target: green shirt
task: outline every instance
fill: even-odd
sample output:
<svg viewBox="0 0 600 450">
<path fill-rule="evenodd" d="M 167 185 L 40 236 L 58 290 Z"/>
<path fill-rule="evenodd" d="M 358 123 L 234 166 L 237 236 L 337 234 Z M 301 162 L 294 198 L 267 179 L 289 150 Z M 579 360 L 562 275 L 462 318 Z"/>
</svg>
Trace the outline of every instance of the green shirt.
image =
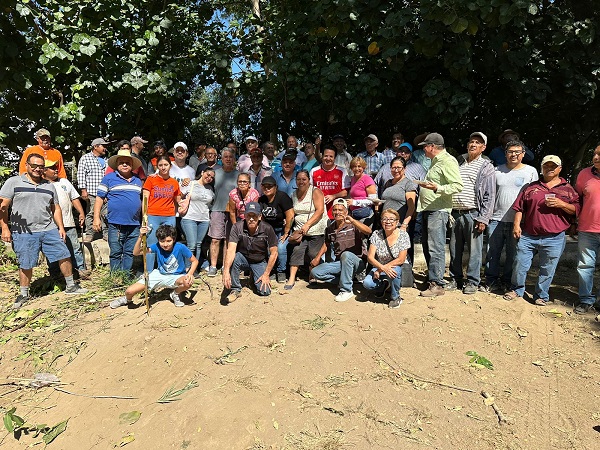
<svg viewBox="0 0 600 450">
<path fill-rule="evenodd" d="M 419 194 L 418 212 L 425 211 L 433 211 L 444 210 L 450 212 L 452 209 L 452 195 L 462 191 L 463 187 L 462 180 L 460 176 L 458 163 L 456 159 L 445 150 L 443 150 L 432 159 L 431 166 L 426 174 L 425 181 L 429 181 L 437 184 L 437 190 L 435 193 L 432 189 L 421 188 Z"/>
</svg>

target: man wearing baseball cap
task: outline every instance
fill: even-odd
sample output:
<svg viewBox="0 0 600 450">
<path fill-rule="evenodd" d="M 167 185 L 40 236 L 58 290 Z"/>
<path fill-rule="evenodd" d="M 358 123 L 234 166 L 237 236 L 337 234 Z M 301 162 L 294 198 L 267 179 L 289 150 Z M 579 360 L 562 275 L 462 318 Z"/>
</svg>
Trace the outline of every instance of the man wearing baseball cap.
<svg viewBox="0 0 600 450">
<path fill-rule="evenodd" d="M 361 152 L 356 156 L 361 157 L 366 161 L 367 166 L 364 172 L 374 178 L 382 166 L 386 164 L 386 160 L 383 153 L 377 151 L 378 143 L 379 145 L 377 136 L 373 134 L 370 134 L 364 138 L 365 151 Z"/>
<path fill-rule="evenodd" d="M 450 265 L 449 269 L 451 280 L 446 286 L 445 290 L 454 290 L 461 287 L 464 294 L 476 294 L 480 283 L 480 273 L 482 262 L 483 238 L 484 232 L 489 224 L 493 212 L 496 193 L 496 187 L 495 168 L 488 158 L 482 156 L 487 144 L 487 136 L 481 132 L 473 132 L 470 136 L 467 146 L 467 153 L 458 156 L 459 170 L 463 185 L 463 190 L 452 195 L 452 218 L 450 230 Z M 462 261 L 465 247 L 469 254 L 465 281 Z"/>
<path fill-rule="evenodd" d="M 145 145 L 148 141 L 139 136 L 135 136 L 131 138 L 130 143 L 131 152 L 132 156 L 140 161 L 141 165 L 141 170 L 143 170 L 143 177 L 139 177 L 144 180 L 148 173 L 148 162 L 143 158 L 142 154 Z"/>
<path fill-rule="evenodd" d="M 353 286 L 354 276 L 366 269 L 366 256 L 363 251 L 363 239 L 371 234 L 371 228 L 348 214 L 348 206 L 346 200 L 342 198 L 338 198 L 333 201 L 332 212 L 334 220 L 327 226 L 325 233 L 325 240 L 321 248 L 311 263 L 311 277 L 316 280 L 337 283 L 339 287 L 339 293 L 333 298 L 337 302 L 344 302 L 354 297 Z M 326 262 L 322 263 L 320 258 L 326 254 Z"/>
<path fill-rule="evenodd" d="M 456 159 L 446 151 L 443 137 L 437 133 L 430 133 L 417 145 L 422 146 L 426 157 L 431 159 L 431 166 L 423 182 L 418 183 L 421 187 L 418 204 L 417 211 L 423 213 L 423 219 L 422 238 L 423 250 L 428 267 L 429 288 L 419 294 L 424 297 L 436 297 L 444 294 L 445 280 L 444 282 L 446 229 L 452 207 L 452 195 L 463 190 L 463 184 Z"/>
<path fill-rule="evenodd" d="M 28 156 L 33 153 L 43 156 L 45 160 L 55 161 L 56 165 L 58 178 L 67 178 L 62 155 L 61 152 L 56 149 L 52 148 L 51 141 L 51 137 L 50 133 L 47 129 L 41 128 L 35 132 L 34 136 L 39 145 L 29 146 L 31 147 L 26 148 L 21 158 L 19 165 L 19 174 L 23 174 L 27 172 L 26 163 Z"/>
<path fill-rule="evenodd" d="M 262 209 L 260 204 L 256 202 L 251 202 L 246 205 L 245 212 L 245 217 L 243 221 L 237 221 L 231 228 L 222 274 L 223 283 L 225 288 L 230 290 L 227 300 L 229 304 L 241 297 L 241 283 L 239 277 L 242 270 L 251 270 L 252 278 L 258 295 L 267 296 L 271 294 L 270 274 L 276 264 L 278 253 L 278 240 L 272 226 L 262 220 Z"/>
<path fill-rule="evenodd" d="M 96 138 L 91 143 L 92 148 L 90 152 L 83 155 L 80 160 L 78 165 L 77 178 L 78 186 L 81 191 L 81 198 L 88 202 L 88 210 L 85 220 L 85 233 L 83 237 L 83 243 L 91 243 L 94 237 L 93 223 L 94 207 L 98 188 L 106 172 L 108 166 L 105 158 L 106 152 L 106 146 L 110 144 L 103 138 Z M 105 222 L 106 218 L 106 205 L 104 204 L 101 210 L 101 216 L 103 225 L 102 230 L 104 240 L 108 240 L 108 234 Z"/>
</svg>

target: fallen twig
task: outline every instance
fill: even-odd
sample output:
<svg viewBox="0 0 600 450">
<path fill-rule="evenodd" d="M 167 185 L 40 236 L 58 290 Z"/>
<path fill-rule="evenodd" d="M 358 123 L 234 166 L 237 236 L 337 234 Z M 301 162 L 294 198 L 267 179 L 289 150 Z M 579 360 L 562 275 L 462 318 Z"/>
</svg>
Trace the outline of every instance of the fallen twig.
<svg viewBox="0 0 600 450">
<path fill-rule="evenodd" d="M 137 397 L 122 396 L 104 395 L 90 395 L 74 393 L 58 387 L 54 387 L 55 390 L 64 393 L 71 395 L 89 398 L 101 399 L 105 398 L 118 399 L 137 399 Z"/>
<path fill-rule="evenodd" d="M 486 399 L 492 399 L 491 405 L 498 418 L 499 423 L 502 424 L 511 424 L 512 420 L 506 417 L 495 403 L 493 400 L 493 398 L 490 394 L 485 391 L 481 391 L 481 395 Z"/>
<path fill-rule="evenodd" d="M 43 309 L 38 311 L 26 320 L 20 324 L 17 325 L 10 329 L 9 332 L 13 332 L 22 328 L 31 322 L 46 311 Z"/>
<path fill-rule="evenodd" d="M 212 287 L 205 278 L 201 275 L 199 279 L 208 287 L 210 294 L 211 302 L 213 299 L 213 292 Z"/>
<path fill-rule="evenodd" d="M 400 377 L 404 374 L 411 378 L 422 382 L 436 385 L 465 392 L 476 393 L 476 391 L 471 389 L 431 380 L 417 376 L 403 369 L 401 370 L 395 367 L 384 358 L 379 351 L 366 342 L 361 338 L 362 342 L 368 347 L 386 364 L 394 371 L 396 375 Z"/>
</svg>

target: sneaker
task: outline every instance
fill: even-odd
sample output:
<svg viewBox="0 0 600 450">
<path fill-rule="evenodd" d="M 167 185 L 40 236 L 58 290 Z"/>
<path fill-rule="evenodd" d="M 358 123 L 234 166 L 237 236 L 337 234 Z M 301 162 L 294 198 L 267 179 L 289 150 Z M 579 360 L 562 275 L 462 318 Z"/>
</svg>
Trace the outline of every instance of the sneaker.
<svg viewBox="0 0 600 450">
<path fill-rule="evenodd" d="M 469 295 L 474 294 L 477 292 L 478 288 L 479 287 L 471 283 L 468 283 L 463 289 L 463 293 Z"/>
<path fill-rule="evenodd" d="M 88 289 L 83 288 L 78 284 L 76 283 L 71 286 L 67 286 L 64 292 L 66 294 L 76 295 L 80 295 L 88 293 Z"/>
<path fill-rule="evenodd" d="M 443 287 L 444 290 L 447 291 L 454 291 L 458 288 L 456 280 L 453 279 L 444 286 Z"/>
<path fill-rule="evenodd" d="M 213 266 L 209 267 L 207 274 L 208 277 L 216 277 L 217 275 L 217 268 Z"/>
<path fill-rule="evenodd" d="M 171 299 L 176 307 L 181 307 L 185 306 L 185 302 L 181 301 L 179 294 L 174 290 L 172 290 L 169 295 Z"/>
<path fill-rule="evenodd" d="M 350 299 L 356 295 L 352 292 L 348 292 L 342 291 L 333 299 L 337 302 L 344 302 Z"/>
<path fill-rule="evenodd" d="M 30 300 L 30 297 L 28 296 L 26 297 L 22 295 L 19 295 L 15 300 L 12 307 L 13 310 L 17 310 L 21 308 L 24 304 Z"/>
<path fill-rule="evenodd" d="M 111 309 L 115 309 L 122 306 L 126 306 L 132 302 L 130 301 L 128 301 L 125 296 L 121 297 L 120 297 L 110 302 L 110 307 Z"/>
<path fill-rule="evenodd" d="M 444 295 L 446 291 L 446 289 L 434 282 L 430 282 L 428 289 L 420 293 L 420 296 L 427 297 L 435 297 Z"/>
<path fill-rule="evenodd" d="M 200 270 L 208 271 L 210 264 L 208 260 L 204 260 L 200 268 Z"/>
<path fill-rule="evenodd" d="M 546 300 L 539 298 L 534 301 L 535 305 L 540 306 L 546 306 L 547 302 Z"/>
<path fill-rule="evenodd" d="M 285 283 L 286 281 L 286 276 L 285 272 L 278 272 L 276 275 L 276 279 L 278 283 Z"/>
<path fill-rule="evenodd" d="M 582 315 L 587 313 L 592 307 L 592 305 L 590 304 L 579 303 L 575 308 L 574 311 L 577 315 L 578 314 Z"/>
<path fill-rule="evenodd" d="M 399 297 L 396 299 L 394 299 L 389 302 L 388 307 L 388 308 L 392 309 L 396 309 L 399 308 L 403 301 L 403 299 Z"/>
<path fill-rule="evenodd" d="M 390 283 L 388 279 L 386 278 L 387 279 L 383 279 L 382 282 L 383 288 L 375 294 L 376 298 L 384 298 L 387 292 L 390 288 Z"/>
<path fill-rule="evenodd" d="M 275 273 L 271 273 L 269 277 L 271 281 L 275 281 L 276 279 L 276 275 Z"/>
<path fill-rule="evenodd" d="M 227 297 L 227 301 L 228 303 L 232 303 L 234 302 L 241 297 L 241 292 L 237 291 L 231 291 L 229 295 Z"/>
</svg>

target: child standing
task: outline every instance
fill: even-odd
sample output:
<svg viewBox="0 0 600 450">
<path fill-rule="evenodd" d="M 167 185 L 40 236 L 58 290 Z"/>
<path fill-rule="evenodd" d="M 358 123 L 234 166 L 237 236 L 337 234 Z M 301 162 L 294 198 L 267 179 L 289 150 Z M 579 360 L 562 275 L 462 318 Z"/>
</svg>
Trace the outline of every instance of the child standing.
<svg viewBox="0 0 600 450">
<path fill-rule="evenodd" d="M 157 243 L 148 247 L 147 252 L 156 254 L 157 267 L 149 275 L 149 290 L 161 287 L 173 289 L 169 296 L 177 308 L 185 305 L 180 299 L 179 294 L 189 289 L 194 281 L 194 274 L 198 265 L 198 260 L 186 246 L 176 241 L 176 228 L 170 225 L 160 225 L 156 231 Z M 115 299 L 110 303 L 110 307 L 114 309 L 131 303 L 134 295 L 144 291 L 145 285 L 143 277 L 125 290 L 125 296 Z M 136 256 L 142 255 L 141 242 L 142 236 L 148 232 L 148 227 L 140 227 L 140 233 L 133 251 Z M 185 267 L 189 262 L 189 268 Z"/>
</svg>

